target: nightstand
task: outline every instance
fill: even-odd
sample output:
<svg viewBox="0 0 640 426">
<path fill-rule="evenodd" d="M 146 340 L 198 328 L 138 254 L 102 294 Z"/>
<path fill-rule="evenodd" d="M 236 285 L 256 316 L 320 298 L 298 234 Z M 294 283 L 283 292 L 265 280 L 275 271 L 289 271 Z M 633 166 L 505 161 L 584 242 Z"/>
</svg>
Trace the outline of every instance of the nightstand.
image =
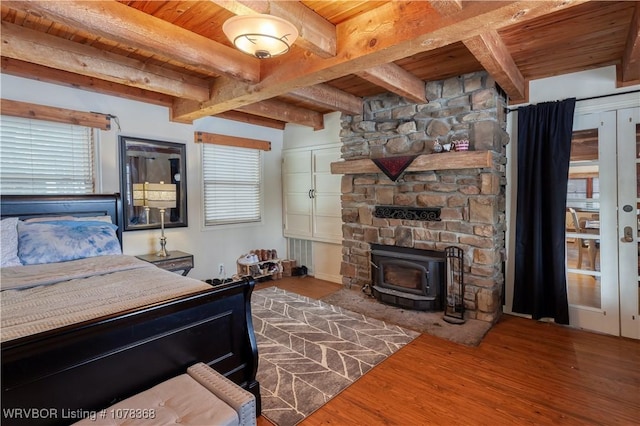
<svg viewBox="0 0 640 426">
<path fill-rule="evenodd" d="M 170 251 L 168 256 L 162 257 L 155 255 L 157 254 L 139 255 L 135 257 L 153 264 L 160 268 L 173 272 L 182 271 L 182 275 L 185 277 L 194 266 L 193 255 L 191 254 L 175 250 Z"/>
</svg>

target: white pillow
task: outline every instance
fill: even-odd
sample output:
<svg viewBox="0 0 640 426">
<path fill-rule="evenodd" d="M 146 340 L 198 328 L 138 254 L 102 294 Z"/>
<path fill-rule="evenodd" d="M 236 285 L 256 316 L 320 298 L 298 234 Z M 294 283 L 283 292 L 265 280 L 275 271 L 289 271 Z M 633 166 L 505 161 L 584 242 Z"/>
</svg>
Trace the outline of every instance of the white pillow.
<svg viewBox="0 0 640 426">
<path fill-rule="evenodd" d="M 0 246 L 1 250 L 0 259 L 0 267 L 18 266 L 22 264 L 18 256 L 18 236 L 17 225 L 19 221 L 17 217 L 0 220 Z"/>
</svg>

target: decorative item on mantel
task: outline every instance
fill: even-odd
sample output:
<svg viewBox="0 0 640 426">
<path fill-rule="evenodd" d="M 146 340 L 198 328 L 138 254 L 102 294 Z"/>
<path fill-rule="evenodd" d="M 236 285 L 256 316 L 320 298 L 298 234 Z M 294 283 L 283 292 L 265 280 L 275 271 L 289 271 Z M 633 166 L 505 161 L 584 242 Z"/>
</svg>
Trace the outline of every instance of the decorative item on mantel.
<svg viewBox="0 0 640 426">
<path fill-rule="evenodd" d="M 454 144 L 455 151 L 468 151 L 469 147 L 469 140 L 467 139 L 462 139 L 453 142 Z"/>
<path fill-rule="evenodd" d="M 445 265 L 445 307 L 443 320 L 453 324 L 465 324 L 464 313 L 464 279 L 463 272 L 464 258 L 462 249 L 454 246 L 445 247 L 446 264 Z"/>
<path fill-rule="evenodd" d="M 455 143 L 454 142 L 450 142 L 442 144 L 438 141 L 436 140 L 433 145 L 432 152 L 434 153 L 453 152 L 456 147 Z"/>
<path fill-rule="evenodd" d="M 410 166 L 413 161 L 419 156 L 417 155 L 413 155 L 409 156 L 401 156 L 377 158 L 371 159 L 385 175 L 390 179 L 395 182 L 402 174 L 406 168 Z"/>
</svg>

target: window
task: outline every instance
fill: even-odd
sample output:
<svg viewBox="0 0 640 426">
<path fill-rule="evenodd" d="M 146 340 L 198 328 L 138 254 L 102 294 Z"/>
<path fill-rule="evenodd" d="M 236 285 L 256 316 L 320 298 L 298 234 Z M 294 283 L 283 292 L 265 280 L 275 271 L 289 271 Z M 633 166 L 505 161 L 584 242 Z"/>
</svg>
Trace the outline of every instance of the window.
<svg viewBox="0 0 640 426">
<path fill-rule="evenodd" d="M 80 194 L 93 193 L 95 188 L 94 171 L 94 130 L 89 127 L 2 115 L 0 119 L 0 193 L 5 194 Z"/>
<path fill-rule="evenodd" d="M 600 194 L 599 181 L 599 168 L 596 162 L 576 162 L 572 161 L 570 164 L 567 192 L 567 207 L 572 207 L 578 210 L 595 210 L 599 209 L 599 198 Z"/>
<path fill-rule="evenodd" d="M 261 151 L 257 149 L 252 149 L 210 144 L 202 144 L 204 203 L 205 226 L 225 224 L 253 222 L 261 221 L 262 215 L 262 185 L 261 181 L 262 171 Z"/>
</svg>

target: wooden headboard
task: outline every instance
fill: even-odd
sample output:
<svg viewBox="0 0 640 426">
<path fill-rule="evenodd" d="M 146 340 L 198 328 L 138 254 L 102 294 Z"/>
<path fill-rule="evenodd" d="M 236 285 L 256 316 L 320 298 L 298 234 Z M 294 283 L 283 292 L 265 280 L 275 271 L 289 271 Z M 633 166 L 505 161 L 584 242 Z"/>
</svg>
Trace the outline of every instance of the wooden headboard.
<svg viewBox="0 0 640 426">
<path fill-rule="evenodd" d="M 1 218 L 16 217 L 23 219 L 48 216 L 75 216 L 79 217 L 94 216 L 110 216 L 113 224 L 118 225 L 117 236 L 122 247 L 122 206 L 120 195 L 116 193 L 112 194 L 61 195 L 1 195 L 0 200 L 0 214 Z"/>
</svg>

